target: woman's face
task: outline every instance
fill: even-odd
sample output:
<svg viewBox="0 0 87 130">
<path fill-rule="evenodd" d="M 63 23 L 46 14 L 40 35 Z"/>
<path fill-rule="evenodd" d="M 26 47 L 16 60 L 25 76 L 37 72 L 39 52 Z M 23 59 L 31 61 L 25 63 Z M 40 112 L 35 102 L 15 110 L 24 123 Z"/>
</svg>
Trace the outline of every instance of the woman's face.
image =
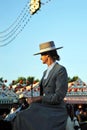
<svg viewBox="0 0 87 130">
<path fill-rule="evenodd" d="M 43 64 L 47 64 L 48 62 L 48 55 L 46 54 L 41 54 L 41 59 L 43 63 Z"/>
</svg>

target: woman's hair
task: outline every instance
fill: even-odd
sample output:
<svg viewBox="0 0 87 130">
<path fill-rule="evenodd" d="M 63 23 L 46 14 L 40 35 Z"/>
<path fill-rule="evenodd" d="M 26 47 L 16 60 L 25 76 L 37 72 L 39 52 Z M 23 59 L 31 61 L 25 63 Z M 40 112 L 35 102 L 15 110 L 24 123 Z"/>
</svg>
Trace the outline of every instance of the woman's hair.
<svg viewBox="0 0 87 130">
<path fill-rule="evenodd" d="M 60 56 L 58 54 L 56 50 L 54 50 L 52 51 L 45 52 L 41 55 L 49 55 L 54 61 L 57 60 L 59 61 L 60 60 Z"/>
</svg>

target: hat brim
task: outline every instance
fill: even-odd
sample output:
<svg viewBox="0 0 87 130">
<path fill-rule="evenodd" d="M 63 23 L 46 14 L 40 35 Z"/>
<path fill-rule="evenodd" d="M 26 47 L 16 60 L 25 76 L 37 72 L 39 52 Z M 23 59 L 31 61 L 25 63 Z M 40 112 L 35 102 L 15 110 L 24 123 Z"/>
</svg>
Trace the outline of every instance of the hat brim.
<svg viewBox="0 0 87 130">
<path fill-rule="evenodd" d="M 64 47 L 59 47 L 57 48 L 50 49 L 45 51 L 46 50 L 33 54 L 36 55 L 43 54 L 43 53 L 56 50 L 61 49 Z"/>
</svg>

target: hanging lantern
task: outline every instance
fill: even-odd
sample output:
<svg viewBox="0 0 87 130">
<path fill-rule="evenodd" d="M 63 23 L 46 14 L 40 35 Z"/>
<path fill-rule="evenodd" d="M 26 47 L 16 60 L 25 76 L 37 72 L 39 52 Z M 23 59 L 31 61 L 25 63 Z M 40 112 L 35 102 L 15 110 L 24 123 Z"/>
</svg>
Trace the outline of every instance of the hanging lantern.
<svg viewBox="0 0 87 130">
<path fill-rule="evenodd" d="M 80 86 L 80 83 L 77 83 L 77 86 Z"/>
<path fill-rule="evenodd" d="M 74 92 L 77 92 L 78 88 L 74 88 Z"/>
<path fill-rule="evenodd" d="M 85 82 L 84 84 L 83 82 L 83 86 L 86 86 Z"/>
<path fill-rule="evenodd" d="M 3 91 L 5 89 L 5 85 L 3 83 L 2 87 Z"/>
<path fill-rule="evenodd" d="M 4 80 L 5 83 L 7 83 L 7 80 Z"/>
<path fill-rule="evenodd" d="M 30 3 L 30 14 L 32 14 L 32 15 L 37 12 L 40 8 L 41 4 L 40 0 L 31 0 Z"/>
</svg>

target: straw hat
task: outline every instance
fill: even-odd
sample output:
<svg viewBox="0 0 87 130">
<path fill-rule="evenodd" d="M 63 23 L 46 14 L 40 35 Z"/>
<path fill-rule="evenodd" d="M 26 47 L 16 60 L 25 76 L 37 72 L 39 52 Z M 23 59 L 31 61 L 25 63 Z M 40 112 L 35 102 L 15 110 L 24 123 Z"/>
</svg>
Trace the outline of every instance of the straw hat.
<svg viewBox="0 0 87 130">
<path fill-rule="evenodd" d="M 54 42 L 55 41 L 47 41 L 49 42 L 41 43 L 39 46 L 40 52 L 33 54 L 36 55 L 41 54 L 46 52 L 55 50 L 63 48 L 64 47 L 60 47 L 56 48 Z"/>
</svg>

